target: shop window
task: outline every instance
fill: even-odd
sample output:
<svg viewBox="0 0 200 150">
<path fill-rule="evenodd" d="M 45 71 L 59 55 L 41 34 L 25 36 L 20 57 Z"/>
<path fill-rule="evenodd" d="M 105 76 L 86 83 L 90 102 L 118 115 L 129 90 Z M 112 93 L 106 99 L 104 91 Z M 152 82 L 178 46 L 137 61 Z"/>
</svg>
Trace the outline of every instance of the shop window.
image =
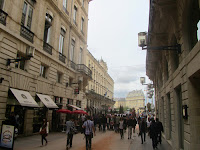
<svg viewBox="0 0 200 150">
<path fill-rule="evenodd" d="M 47 71 L 48 67 L 46 67 L 46 66 L 41 64 L 40 69 L 40 76 L 46 78 L 47 78 Z"/>
<path fill-rule="evenodd" d="M 22 70 L 25 70 L 26 66 L 26 61 L 28 60 L 22 60 L 18 62 L 15 62 L 15 68 L 18 68 Z M 26 57 L 22 54 L 17 54 L 17 59 L 21 59 Z"/>
</svg>

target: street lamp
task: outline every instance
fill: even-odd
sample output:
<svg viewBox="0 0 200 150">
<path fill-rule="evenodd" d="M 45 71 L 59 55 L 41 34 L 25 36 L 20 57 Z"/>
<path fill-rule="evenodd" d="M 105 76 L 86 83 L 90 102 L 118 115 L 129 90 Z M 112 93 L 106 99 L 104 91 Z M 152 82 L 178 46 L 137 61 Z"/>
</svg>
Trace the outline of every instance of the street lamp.
<svg viewBox="0 0 200 150">
<path fill-rule="evenodd" d="M 148 33 L 146 32 L 141 32 L 139 33 L 138 34 L 138 46 L 143 48 L 141 49 L 144 50 L 165 50 L 178 51 L 176 52 L 181 53 L 181 45 L 179 44 L 174 45 L 170 46 L 156 46 L 154 47 L 148 46 Z"/>
<path fill-rule="evenodd" d="M 10 63 L 19 62 L 25 60 L 29 60 L 34 56 L 35 48 L 30 46 L 26 49 L 26 57 L 19 58 L 13 59 L 7 59 L 6 66 L 10 66 Z"/>
</svg>

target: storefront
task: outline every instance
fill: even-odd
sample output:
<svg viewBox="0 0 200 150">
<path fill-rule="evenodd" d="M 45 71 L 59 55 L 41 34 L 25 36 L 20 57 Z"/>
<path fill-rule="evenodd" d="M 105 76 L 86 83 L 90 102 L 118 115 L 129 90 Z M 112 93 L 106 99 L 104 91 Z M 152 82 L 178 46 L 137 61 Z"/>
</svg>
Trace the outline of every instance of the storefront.
<svg viewBox="0 0 200 150">
<path fill-rule="evenodd" d="M 24 114 L 27 114 L 28 110 L 32 110 L 36 108 L 39 108 L 38 104 L 36 102 L 30 94 L 29 92 L 12 88 L 10 88 L 8 92 L 8 98 L 6 108 L 5 118 L 6 116 L 5 124 L 9 123 L 11 116 L 11 112 L 15 117 L 15 125 L 18 129 L 18 134 L 24 134 L 25 126 L 28 127 L 27 121 L 25 124 L 25 120 L 27 120 L 27 115 Z"/>
<path fill-rule="evenodd" d="M 48 110 L 52 110 L 52 109 L 54 110 L 59 108 L 50 97 L 51 96 L 36 93 L 36 100 L 40 107 L 41 108 L 35 109 L 34 108 L 33 124 L 33 133 L 38 132 L 39 132 L 39 130 L 42 124 L 42 122 L 44 118 L 48 118 Z"/>
<path fill-rule="evenodd" d="M 52 115 L 52 130 L 55 131 L 60 131 L 61 130 L 61 126 L 62 122 L 65 122 L 61 119 L 61 115 L 59 113 L 58 114 L 54 108 Z M 64 98 L 55 96 L 54 99 L 54 101 L 58 107 L 58 109 L 62 109 L 63 105 L 63 99 Z"/>
</svg>

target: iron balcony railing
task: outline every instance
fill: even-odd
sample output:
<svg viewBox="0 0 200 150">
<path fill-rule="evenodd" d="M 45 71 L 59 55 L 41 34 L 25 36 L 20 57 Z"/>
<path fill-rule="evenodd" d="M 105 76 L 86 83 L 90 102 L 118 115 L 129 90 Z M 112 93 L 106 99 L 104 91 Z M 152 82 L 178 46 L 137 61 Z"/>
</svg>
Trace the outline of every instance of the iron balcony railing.
<svg viewBox="0 0 200 150">
<path fill-rule="evenodd" d="M 7 13 L 0 9 L 0 23 L 6 26 L 6 19 L 8 15 Z"/>
<path fill-rule="evenodd" d="M 34 33 L 32 32 L 27 28 L 23 25 L 21 25 L 21 28 L 20 35 L 29 41 L 33 43 Z"/>
<path fill-rule="evenodd" d="M 77 70 L 77 64 L 72 61 L 70 61 L 70 67 L 75 70 Z"/>
<path fill-rule="evenodd" d="M 43 47 L 44 51 L 45 51 L 51 55 L 52 55 L 52 46 L 45 42 L 43 42 Z"/>
<path fill-rule="evenodd" d="M 91 78 L 92 78 L 92 72 L 86 65 L 82 64 L 78 64 L 77 67 L 78 67 L 77 70 L 78 71 L 85 74 Z"/>
<path fill-rule="evenodd" d="M 67 56 L 65 56 L 61 53 L 59 51 L 59 60 L 63 62 L 64 63 L 65 63 L 66 57 Z"/>
</svg>

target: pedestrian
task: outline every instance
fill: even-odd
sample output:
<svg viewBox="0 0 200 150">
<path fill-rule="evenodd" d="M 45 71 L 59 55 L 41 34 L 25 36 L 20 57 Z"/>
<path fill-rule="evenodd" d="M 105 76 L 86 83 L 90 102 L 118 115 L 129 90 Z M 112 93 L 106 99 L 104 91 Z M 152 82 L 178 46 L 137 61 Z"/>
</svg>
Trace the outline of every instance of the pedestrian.
<svg viewBox="0 0 200 150">
<path fill-rule="evenodd" d="M 147 124 L 144 118 L 143 117 L 141 122 L 140 120 L 139 127 L 139 134 L 141 137 L 141 143 L 142 145 L 144 141 L 145 143 L 146 134 L 147 128 Z"/>
<path fill-rule="evenodd" d="M 124 122 L 122 118 L 121 117 L 119 123 L 119 127 L 120 135 L 121 139 L 124 138 L 124 132 L 123 134 L 124 126 Z"/>
<path fill-rule="evenodd" d="M 135 129 L 137 122 L 138 121 L 134 118 L 136 117 L 133 117 L 133 135 L 135 133 Z"/>
<path fill-rule="evenodd" d="M 86 150 L 91 150 L 92 142 L 93 134 L 93 132 L 95 137 L 95 133 L 94 122 L 92 121 L 91 120 L 90 116 L 85 117 L 88 119 L 84 122 L 84 123 L 82 127 L 85 128 L 85 132 L 86 146 Z"/>
<path fill-rule="evenodd" d="M 158 140 L 158 141 L 161 145 L 162 141 L 161 132 L 163 132 L 163 126 L 161 122 L 160 122 L 158 118 L 156 118 L 157 134 Z"/>
<path fill-rule="evenodd" d="M 40 129 L 41 141 L 42 145 L 40 146 L 43 146 L 43 141 L 44 139 L 46 143 L 45 146 L 46 146 L 48 142 L 46 138 L 49 132 L 49 124 L 45 118 L 44 117 L 42 125 Z"/>
<path fill-rule="evenodd" d="M 134 122 L 132 118 L 130 116 L 127 121 L 128 131 L 128 139 L 131 139 L 132 137 L 132 131 L 134 124 Z"/>
<path fill-rule="evenodd" d="M 157 127 L 154 119 L 152 119 L 152 122 L 150 126 L 150 131 L 149 132 L 151 140 L 152 138 L 152 143 L 153 149 L 157 149 Z"/>
<path fill-rule="evenodd" d="M 76 130 L 74 121 L 74 117 L 72 115 L 70 119 L 70 120 L 66 122 L 66 127 L 67 141 L 66 148 L 67 150 L 72 147 L 73 135 L 75 134 Z"/>
</svg>

